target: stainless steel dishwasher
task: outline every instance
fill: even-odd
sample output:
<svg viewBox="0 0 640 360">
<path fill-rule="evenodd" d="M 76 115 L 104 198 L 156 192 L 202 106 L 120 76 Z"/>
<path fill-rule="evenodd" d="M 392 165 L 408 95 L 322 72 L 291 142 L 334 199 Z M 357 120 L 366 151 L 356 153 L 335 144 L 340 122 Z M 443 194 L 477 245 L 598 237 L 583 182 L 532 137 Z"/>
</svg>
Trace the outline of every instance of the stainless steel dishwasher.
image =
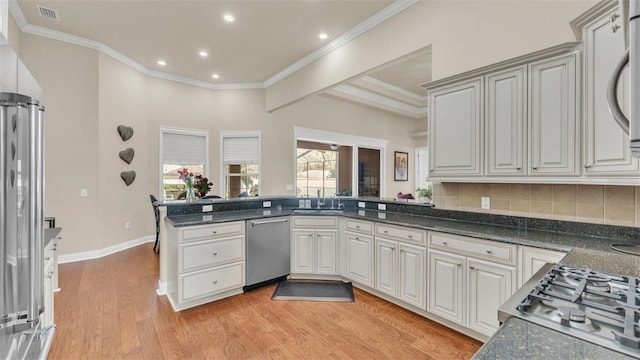
<svg viewBox="0 0 640 360">
<path fill-rule="evenodd" d="M 290 273 L 290 230 L 288 217 L 279 217 L 277 218 L 271 218 L 255 220 L 247 220 L 246 225 L 247 240 L 246 247 L 246 285 L 243 290 L 247 291 L 265 285 L 285 279 Z"/>
</svg>

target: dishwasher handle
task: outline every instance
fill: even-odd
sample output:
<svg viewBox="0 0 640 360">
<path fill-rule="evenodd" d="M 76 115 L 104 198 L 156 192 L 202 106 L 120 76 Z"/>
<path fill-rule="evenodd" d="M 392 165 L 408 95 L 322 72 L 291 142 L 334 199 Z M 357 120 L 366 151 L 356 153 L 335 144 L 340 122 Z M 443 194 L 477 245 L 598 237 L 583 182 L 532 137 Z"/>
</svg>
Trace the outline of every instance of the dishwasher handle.
<svg viewBox="0 0 640 360">
<path fill-rule="evenodd" d="M 289 219 L 287 218 L 282 218 L 280 219 L 271 220 L 259 221 L 252 221 L 251 223 L 252 227 L 254 227 L 258 225 L 268 224 L 275 223 L 283 222 L 285 223 L 289 221 Z"/>
</svg>

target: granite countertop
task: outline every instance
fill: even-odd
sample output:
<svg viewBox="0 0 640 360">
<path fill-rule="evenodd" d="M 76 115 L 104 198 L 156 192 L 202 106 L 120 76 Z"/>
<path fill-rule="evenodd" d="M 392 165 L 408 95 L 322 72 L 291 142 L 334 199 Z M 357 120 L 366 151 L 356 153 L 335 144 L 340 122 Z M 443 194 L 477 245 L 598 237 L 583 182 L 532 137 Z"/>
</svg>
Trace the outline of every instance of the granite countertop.
<svg viewBox="0 0 640 360">
<path fill-rule="evenodd" d="M 587 267 L 611 273 L 628 275 L 640 277 L 640 256 L 633 255 L 617 252 L 609 247 L 614 243 L 633 243 L 628 240 L 613 240 L 601 237 L 570 234 L 559 232 L 528 229 L 441 218 L 371 210 L 348 209 L 338 216 L 357 219 L 368 220 L 429 230 L 483 239 L 542 248 L 559 251 L 569 252 L 562 262 L 569 265 Z M 297 215 L 302 216 L 336 216 L 336 213 L 328 214 L 317 213 L 301 214 L 293 213 L 293 208 L 273 208 L 215 212 L 198 214 L 168 216 L 167 219 L 170 224 L 177 227 L 209 224 L 233 221 L 238 221 L 269 217 Z"/>
</svg>

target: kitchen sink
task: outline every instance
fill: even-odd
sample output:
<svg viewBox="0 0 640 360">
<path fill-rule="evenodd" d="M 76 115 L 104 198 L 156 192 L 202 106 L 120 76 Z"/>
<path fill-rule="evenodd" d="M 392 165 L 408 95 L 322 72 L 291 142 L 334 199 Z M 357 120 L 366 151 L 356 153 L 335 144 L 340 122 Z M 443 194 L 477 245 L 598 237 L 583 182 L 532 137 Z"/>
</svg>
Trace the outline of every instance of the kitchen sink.
<svg viewBox="0 0 640 360">
<path fill-rule="evenodd" d="M 626 253 L 640 256 L 640 245 L 620 244 L 614 244 L 610 245 L 610 247 L 615 250 Z"/>
<path fill-rule="evenodd" d="M 343 214 L 345 210 L 339 209 L 329 209 L 319 208 L 321 209 L 313 208 L 297 208 L 292 210 L 292 213 L 297 214 Z"/>
</svg>

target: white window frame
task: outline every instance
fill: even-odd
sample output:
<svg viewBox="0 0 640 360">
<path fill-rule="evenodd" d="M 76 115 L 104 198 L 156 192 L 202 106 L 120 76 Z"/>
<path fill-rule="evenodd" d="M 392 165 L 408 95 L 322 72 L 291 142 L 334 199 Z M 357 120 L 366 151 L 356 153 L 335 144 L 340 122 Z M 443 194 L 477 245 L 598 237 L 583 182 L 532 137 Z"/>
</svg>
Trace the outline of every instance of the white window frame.
<svg viewBox="0 0 640 360">
<path fill-rule="evenodd" d="M 262 182 L 262 174 L 263 170 L 261 164 L 261 131 L 222 131 L 220 134 L 220 183 L 221 184 L 220 191 L 220 195 L 226 197 L 227 166 L 224 162 L 224 138 L 239 138 L 256 137 L 258 142 L 258 152 L 257 156 L 258 162 L 258 183 L 260 187 L 258 194 L 261 196 L 263 191 Z"/>
<path fill-rule="evenodd" d="M 164 148 L 164 134 L 174 134 L 196 136 L 201 136 L 205 137 L 205 148 L 206 146 L 205 163 L 203 169 L 203 176 L 209 178 L 209 132 L 205 130 L 166 127 L 160 127 L 159 142 L 159 169 L 158 180 L 159 178 L 158 198 L 162 200 L 164 199 L 164 186 L 163 182 Z"/>
<path fill-rule="evenodd" d="M 386 193 L 386 183 L 387 179 L 386 172 L 386 156 L 388 140 L 378 139 L 314 129 L 298 127 L 294 127 L 293 152 L 293 175 L 294 193 L 297 186 L 297 182 L 295 170 L 297 167 L 297 144 L 298 140 L 329 144 L 334 144 L 350 146 L 353 148 L 352 155 L 352 192 L 353 196 L 357 196 L 358 192 L 358 150 L 360 147 L 370 149 L 380 150 L 380 197 L 384 197 Z"/>
</svg>

